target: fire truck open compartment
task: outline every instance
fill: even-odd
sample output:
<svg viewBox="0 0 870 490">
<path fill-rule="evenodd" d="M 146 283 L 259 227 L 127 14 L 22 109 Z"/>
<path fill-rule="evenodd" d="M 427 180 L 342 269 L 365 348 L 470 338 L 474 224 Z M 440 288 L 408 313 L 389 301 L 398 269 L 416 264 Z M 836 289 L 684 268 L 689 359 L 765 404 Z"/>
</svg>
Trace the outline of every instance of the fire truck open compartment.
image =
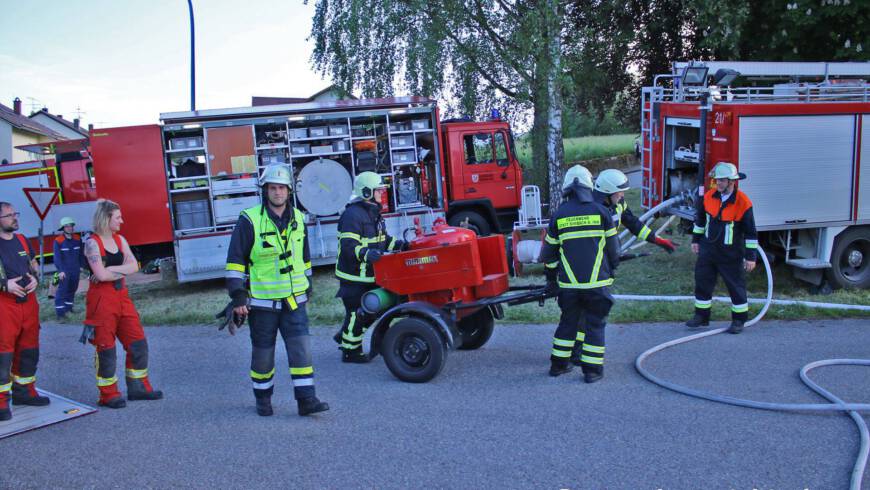
<svg viewBox="0 0 870 490">
<path fill-rule="evenodd" d="M 867 115 L 870 111 L 870 63 L 814 63 L 704 62 L 711 74 L 720 69 L 735 70 L 754 83 L 749 87 L 732 87 L 701 84 L 685 85 L 681 75 L 690 63 L 674 63 L 673 73 L 656 77 L 656 84 L 642 90 L 641 125 L 642 206 L 648 209 L 668 199 L 682 196 L 667 212 L 679 216 L 690 229 L 700 182 L 707 188 L 712 185 L 706 174 L 720 160 L 733 163 L 749 177 L 738 185 L 753 200 L 756 224 L 766 250 L 781 254 L 799 278 L 820 285 L 825 277 L 835 287 L 870 287 L 870 170 L 864 169 L 870 161 L 870 122 Z M 675 80 L 667 87 L 660 79 Z M 784 78 L 789 83 L 771 83 Z"/>
</svg>

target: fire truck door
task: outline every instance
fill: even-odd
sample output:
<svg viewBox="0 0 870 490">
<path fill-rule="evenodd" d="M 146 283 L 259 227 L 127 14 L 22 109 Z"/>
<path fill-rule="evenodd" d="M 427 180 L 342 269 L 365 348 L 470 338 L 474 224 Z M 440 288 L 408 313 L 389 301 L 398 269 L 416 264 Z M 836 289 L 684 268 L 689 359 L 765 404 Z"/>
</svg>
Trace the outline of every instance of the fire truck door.
<svg viewBox="0 0 870 490">
<path fill-rule="evenodd" d="M 507 149 L 507 139 L 505 133 L 501 131 L 491 132 L 468 132 L 462 135 L 465 162 L 462 181 L 465 199 L 489 198 L 496 209 L 516 206 L 516 169 L 512 168 L 510 156 Z"/>
</svg>

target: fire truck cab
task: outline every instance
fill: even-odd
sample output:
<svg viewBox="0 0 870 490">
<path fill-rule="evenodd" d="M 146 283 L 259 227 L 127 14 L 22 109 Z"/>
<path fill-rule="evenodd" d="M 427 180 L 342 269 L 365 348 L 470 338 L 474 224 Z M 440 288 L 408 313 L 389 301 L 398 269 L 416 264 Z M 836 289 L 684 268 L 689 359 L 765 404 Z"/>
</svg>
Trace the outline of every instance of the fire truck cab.
<svg viewBox="0 0 870 490">
<path fill-rule="evenodd" d="M 792 266 L 796 277 L 818 286 L 870 288 L 870 106 L 869 63 L 674 62 L 671 73 L 656 76 L 653 85 L 642 89 L 640 150 L 642 169 L 642 206 L 647 209 L 672 198 L 682 196 L 666 212 L 679 216 L 690 229 L 696 200 L 711 183 L 707 173 L 720 161 L 732 162 L 749 177 L 738 184 L 754 203 L 755 218 L 762 246 Z M 734 87 L 734 80 L 746 80 L 751 86 Z"/>
</svg>

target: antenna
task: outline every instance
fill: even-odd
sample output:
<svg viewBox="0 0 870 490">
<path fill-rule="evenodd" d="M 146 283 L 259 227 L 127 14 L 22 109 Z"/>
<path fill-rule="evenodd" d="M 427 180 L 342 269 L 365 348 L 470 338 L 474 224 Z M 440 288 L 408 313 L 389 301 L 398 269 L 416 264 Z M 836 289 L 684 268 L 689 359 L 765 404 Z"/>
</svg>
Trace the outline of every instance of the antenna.
<svg viewBox="0 0 870 490">
<path fill-rule="evenodd" d="M 28 97 L 25 98 L 28 99 L 30 104 L 30 112 L 32 113 L 37 112 L 37 108 L 39 108 L 42 104 L 39 100 L 33 97 Z"/>
<path fill-rule="evenodd" d="M 87 112 L 81 110 L 80 104 L 79 106 L 78 104 L 74 112 L 76 116 L 76 118 L 80 120 L 82 119 L 82 115 L 87 114 Z"/>
</svg>

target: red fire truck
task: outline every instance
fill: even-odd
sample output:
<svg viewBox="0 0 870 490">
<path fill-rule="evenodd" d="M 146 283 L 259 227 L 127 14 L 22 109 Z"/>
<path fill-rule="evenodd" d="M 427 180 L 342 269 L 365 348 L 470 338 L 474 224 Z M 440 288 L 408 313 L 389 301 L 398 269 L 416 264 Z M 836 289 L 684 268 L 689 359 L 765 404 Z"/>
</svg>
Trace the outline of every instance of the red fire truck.
<svg viewBox="0 0 870 490">
<path fill-rule="evenodd" d="M 81 141 L 48 144 L 32 146 L 28 149 L 52 154 L 53 160 L 26 164 L 41 177 L 25 186 L 18 173 L 0 170 L 0 187 L 19 192 L 21 187 L 59 185 L 64 205 L 77 201 L 92 206 L 95 197 L 112 199 L 121 205 L 127 223 L 123 232 L 140 256 L 174 255 L 180 282 L 222 277 L 229 238 L 240 211 L 261 201 L 257 179 L 267 165 L 286 165 L 294 176 L 293 203 L 305 213 L 313 264 L 333 263 L 337 254 L 337 217 L 350 197 L 354 175 L 365 170 L 380 173 L 387 186 L 376 195 L 390 233 L 401 237 L 419 219 L 427 229 L 440 216 L 452 224 L 466 223 L 482 235 L 509 230 L 516 219 L 523 179 L 509 125 L 497 118 L 479 123 L 468 120 L 441 121 L 436 102 L 420 96 L 163 113 L 162 124 L 92 130 L 88 146 Z M 77 217 L 81 229 L 90 227 L 89 216 Z M 60 216 L 68 209 L 60 205 L 51 216 Z"/>
<path fill-rule="evenodd" d="M 749 178 L 738 185 L 754 202 L 755 218 L 763 248 L 782 257 L 800 279 L 822 286 L 866 288 L 870 286 L 870 173 L 861 169 L 870 162 L 870 86 L 863 80 L 870 76 L 870 63 L 674 62 L 671 73 L 655 77 L 654 84 L 642 90 L 641 120 L 642 204 L 647 209 L 680 195 L 666 212 L 679 216 L 689 229 L 699 188 L 711 185 L 707 172 L 719 161 L 733 162 Z M 751 86 L 736 87 L 733 80 L 746 80 Z"/>
</svg>

